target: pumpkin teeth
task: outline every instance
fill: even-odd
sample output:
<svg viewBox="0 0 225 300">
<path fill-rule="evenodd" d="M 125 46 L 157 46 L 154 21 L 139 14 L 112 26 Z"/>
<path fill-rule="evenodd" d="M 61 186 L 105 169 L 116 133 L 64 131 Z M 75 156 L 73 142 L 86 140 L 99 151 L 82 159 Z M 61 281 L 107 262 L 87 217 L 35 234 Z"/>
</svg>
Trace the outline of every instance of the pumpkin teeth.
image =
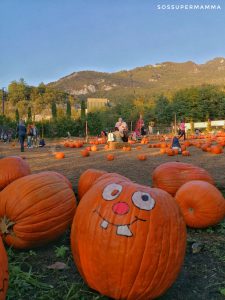
<svg viewBox="0 0 225 300">
<path fill-rule="evenodd" d="M 129 237 L 133 236 L 133 235 L 128 226 L 126 225 L 122 225 L 118 226 L 117 230 L 117 234 L 120 235 Z"/>
<path fill-rule="evenodd" d="M 109 224 L 110 223 L 105 220 L 103 220 L 100 226 L 104 229 L 108 229 L 107 228 Z"/>
</svg>

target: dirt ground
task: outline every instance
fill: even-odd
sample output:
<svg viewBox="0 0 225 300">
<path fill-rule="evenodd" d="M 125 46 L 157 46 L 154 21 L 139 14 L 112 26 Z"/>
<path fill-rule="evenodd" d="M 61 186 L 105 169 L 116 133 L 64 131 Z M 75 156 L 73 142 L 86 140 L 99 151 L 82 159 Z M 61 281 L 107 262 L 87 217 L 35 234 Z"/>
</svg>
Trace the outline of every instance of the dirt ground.
<svg viewBox="0 0 225 300">
<path fill-rule="evenodd" d="M 149 148 L 143 144 L 141 150 L 137 150 L 134 144 L 131 152 L 125 152 L 118 150 L 111 151 L 105 150 L 103 146 L 99 146 L 99 151 L 91 153 L 90 157 L 83 158 L 80 153 L 81 149 L 63 147 L 60 143 L 60 141 L 47 141 L 47 146 L 43 148 L 25 149 L 24 153 L 19 153 L 19 145 L 12 147 L 11 145 L 0 143 L 0 156 L 22 155 L 30 165 L 33 173 L 49 170 L 57 171 L 63 174 L 72 182 L 75 193 L 77 192 L 77 184 L 80 176 L 87 168 L 93 168 L 121 174 L 140 184 L 151 185 L 151 172 L 161 163 L 172 161 L 178 161 L 190 163 L 205 168 L 213 177 L 217 186 L 225 196 L 225 153 L 218 155 L 213 155 L 207 152 L 204 152 L 194 147 L 189 147 L 191 157 L 184 157 L 180 155 L 170 157 L 166 155 L 159 154 L 159 149 L 155 148 Z M 179 276 L 174 284 L 160 300 L 170 300 L 214 300 L 225 299 L 225 221 L 215 227 L 203 230 L 192 230 L 188 229 L 188 237 L 187 250 L 184 264 Z M 55 261 L 53 246 L 50 245 L 47 247 L 36 250 L 41 264 L 36 264 L 37 258 L 28 258 L 31 265 L 36 272 L 43 272 L 43 265 L 47 265 Z M 70 276 L 67 270 L 60 271 L 60 276 L 64 276 L 64 279 L 70 282 L 77 282 L 81 283 L 82 281 L 73 263 L 72 258 L 68 262 L 70 270 Z M 82 287 L 79 295 L 75 298 L 69 297 L 64 299 L 100 299 L 97 294 Z M 30 292 L 25 296 L 17 296 L 17 300 L 30 299 L 63 299 L 59 290 L 57 295 L 52 298 L 37 296 L 38 294 L 34 298 Z M 61 287 L 57 284 L 55 272 L 44 272 L 45 281 L 51 283 L 56 289 Z M 53 153 L 57 151 L 64 151 L 66 157 L 61 160 L 55 160 Z M 69 246 L 69 235 L 68 233 L 57 243 Z M 201 250 L 197 253 L 193 253 L 192 247 L 195 242 L 201 243 Z M 115 161 L 107 161 L 105 157 L 107 153 L 115 153 Z M 148 159 L 145 161 L 139 161 L 136 156 L 141 153 L 147 154 Z M 13 299 L 12 296 L 7 299 Z"/>
</svg>

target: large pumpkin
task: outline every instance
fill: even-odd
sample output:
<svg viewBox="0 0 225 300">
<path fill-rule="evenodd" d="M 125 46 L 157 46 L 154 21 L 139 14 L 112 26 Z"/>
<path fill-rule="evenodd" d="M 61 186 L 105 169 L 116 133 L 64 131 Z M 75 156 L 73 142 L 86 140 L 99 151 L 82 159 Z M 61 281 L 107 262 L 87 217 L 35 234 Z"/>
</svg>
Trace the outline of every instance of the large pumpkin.
<svg viewBox="0 0 225 300">
<path fill-rule="evenodd" d="M 4 300 L 6 297 L 6 295 L 8 287 L 8 281 L 9 277 L 8 272 L 8 261 L 6 252 L 3 245 L 1 237 L 0 238 L 0 300 Z"/>
<path fill-rule="evenodd" d="M 153 184 L 154 187 L 160 188 L 166 191 L 172 195 L 174 195 L 180 187 L 185 183 L 192 180 L 201 180 L 206 181 L 214 185 L 214 181 L 210 174 L 204 169 L 194 165 L 187 163 L 173 162 L 169 162 L 160 165 L 154 170 L 152 174 Z"/>
<path fill-rule="evenodd" d="M 71 233 L 71 242 L 73 255 L 77 266 L 82 276 L 91 288 L 114 299 L 141 300 L 151 299 L 157 297 L 166 291 L 172 284 L 176 278 L 181 267 L 185 253 L 186 237 L 186 227 L 177 204 L 169 194 L 162 190 L 136 184 L 124 177 L 117 174 L 109 173 L 98 178 L 84 195 L 77 209 L 73 222 Z"/>
<path fill-rule="evenodd" d="M 19 178 L 30 174 L 31 173 L 30 168 L 27 162 L 20 157 L 14 156 L 10 157 L 7 157 L 0 159 L 0 191 L 6 187 L 9 184 L 15 180 Z"/>
<path fill-rule="evenodd" d="M 84 172 L 83 172 L 79 179 L 78 186 L 78 192 L 79 200 L 81 200 L 81 199 L 86 192 L 87 192 L 96 180 L 98 178 L 104 174 L 108 173 L 107 172 L 100 170 L 92 169 L 88 169 Z"/>
<path fill-rule="evenodd" d="M 23 249 L 42 245 L 59 237 L 67 228 L 71 222 L 75 212 L 76 204 L 76 200 L 69 181 L 63 176 L 54 172 L 44 172 L 26 176 L 15 181 L 6 187 L 0 194 L 0 234 L 8 245 Z"/>
<path fill-rule="evenodd" d="M 207 182 L 201 181 L 190 181 L 181 186 L 177 192 L 175 198 L 183 214 L 186 224 L 191 227 L 196 228 L 202 228 L 218 224 L 225 216 L 225 200 L 223 196 L 219 190 L 214 186 Z"/>
</svg>

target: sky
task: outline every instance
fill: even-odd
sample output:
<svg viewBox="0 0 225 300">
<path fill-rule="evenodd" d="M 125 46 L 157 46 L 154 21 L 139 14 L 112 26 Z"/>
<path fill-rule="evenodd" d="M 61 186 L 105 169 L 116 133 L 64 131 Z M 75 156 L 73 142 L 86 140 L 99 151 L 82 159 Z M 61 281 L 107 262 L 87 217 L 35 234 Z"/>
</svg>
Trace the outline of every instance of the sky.
<svg viewBox="0 0 225 300">
<path fill-rule="evenodd" d="M 225 57 L 225 0 L 105 0 L 0 0 L 0 88 L 8 86 L 10 82 L 23 78 L 27 84 L 36 86 L 42 82 L 46 83 L 51 82 L 77 71 L 86 70 L 92 70 L 106 72 L 114 72 L 146 65 L 171 61 L 176 62 L 193 61 L 197 63 L 203 63 L 216 57 Z M 218 9 L 188 9 L 171 9 L 172 5 L 185 5 L 217 5 Z"/>
</svg>

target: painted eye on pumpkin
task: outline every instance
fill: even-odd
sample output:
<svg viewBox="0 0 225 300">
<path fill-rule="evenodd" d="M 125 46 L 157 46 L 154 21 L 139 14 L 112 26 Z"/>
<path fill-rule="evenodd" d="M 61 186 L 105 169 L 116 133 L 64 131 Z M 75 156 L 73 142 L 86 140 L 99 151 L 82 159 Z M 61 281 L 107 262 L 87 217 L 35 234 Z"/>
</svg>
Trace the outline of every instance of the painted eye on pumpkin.
<svg viewBox="0 0 225 300">
<path fill-rule="evenodd" d="M 150 210 L 155 206 L 155 202 L 153 198 L 149 194 L 145 192 L 138 191 L 133 194 L 132 199 L 133 204 L 140 209 L 145 210 Z"/>
<path fill-rule="evenodd" d="M 112 183 L 113 184 L 110 184 L 104 188 L 102 196 L 103 196 L 103 199 L 108 201 L 116 199 L 118 197 L 122 190 L 122 186 L 121 185 Z"/>
</svg>

